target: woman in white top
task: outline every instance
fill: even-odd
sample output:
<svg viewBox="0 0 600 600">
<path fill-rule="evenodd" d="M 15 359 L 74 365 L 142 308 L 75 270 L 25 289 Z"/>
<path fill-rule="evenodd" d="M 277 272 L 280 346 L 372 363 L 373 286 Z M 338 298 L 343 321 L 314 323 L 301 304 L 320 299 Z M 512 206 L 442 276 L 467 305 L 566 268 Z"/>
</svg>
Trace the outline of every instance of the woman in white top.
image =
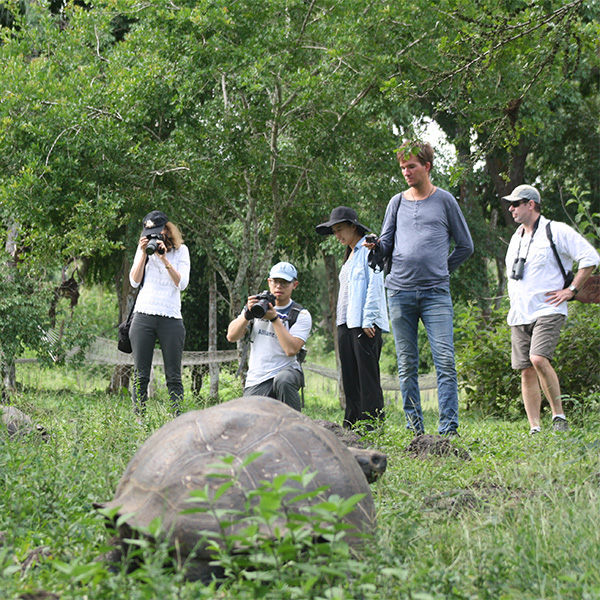
<svg viewBox="0 0 600 600">
<path fill-rule="evenodd" d="M 189 281 L 190 263 L 189 252 L 177 227 L 169 221 L 165 213 L 156 210 L 149 213 L 143 220 L 143 229 L 129 277 L 132 288 L 140 287 L 136 302 L 130 332 L 135 368 L 135 382 L 132 396 L 135 412 L 144 414 L 154 348 L 157 337 L 162 351 L 166 382 L 174 415 L 180 414 L 180 402 L 183 396 L 183 389 L 181 373 L 182 356 L 185 338 L 185 329 L 182 318 L 180 293 L 187 287 Z"/>
</svg>

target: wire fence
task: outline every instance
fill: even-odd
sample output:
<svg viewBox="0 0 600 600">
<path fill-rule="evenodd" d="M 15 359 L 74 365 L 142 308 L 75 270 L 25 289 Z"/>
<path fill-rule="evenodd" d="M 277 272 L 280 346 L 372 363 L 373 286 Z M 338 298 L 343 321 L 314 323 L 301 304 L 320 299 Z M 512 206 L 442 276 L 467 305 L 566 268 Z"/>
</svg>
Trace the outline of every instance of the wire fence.
<svg viewBox="0 0 600 600">
<path fill-rule="evenodd" d="M 85 361 L 92 364 L 113 366 L 120 365 L 133 365 L 133 355 L 124 353 L 118 350 L 115 340 L 98 336 L 85 353 Z M 316 391 L 323 391 L 329 394 L 336 394 L 340 383 L 340 374 L 337 369 L 306 361 L 303 365 L 307 388 Z M 238 349 L 233 350 L 203 351 L 183 351 L 182 366 L 187 367 L 198 365 L 223 364 L 239 361 Z M 387 400 L 398 401 L 400 389 L 398 376 L 381 375 L 381 385 Z M 419 386 L 426 402 L 435 393 L 437 387 L 435 374 L 419 375 Z M 153 356 L 153 367 L 164 367 L 163 358 L 160 350 L 155 348 Z M 17 363 L 35 362 L 37 359 L 18 359 Z"/>
</svg>

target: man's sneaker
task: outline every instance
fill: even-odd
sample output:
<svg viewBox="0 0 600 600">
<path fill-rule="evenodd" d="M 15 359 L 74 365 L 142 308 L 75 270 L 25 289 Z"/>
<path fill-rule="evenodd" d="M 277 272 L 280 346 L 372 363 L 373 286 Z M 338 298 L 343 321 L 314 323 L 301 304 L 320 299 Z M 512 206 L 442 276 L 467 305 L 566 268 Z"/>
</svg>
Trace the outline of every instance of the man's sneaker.
<svg viewBox="0 0 600 600">
<path fill-rule="evenodd" d="M 455 429 L 451 429 L 439 434 L 446 437 L 460 437 L 459 433 Z"/>
<path fill-rule="evenodd" d="M 541 429 L 539 426 L 535 426 L 531 428 L 529 432 L 529 435 L 535 435 L 541 433 Z"/>
<path fill-rule="evenodd" d="M 569 431 L 569 425 L 566 419 L 562 417 L 553 417 L 552 424 L 553 430 L 557 432 L 564 432 Z"/>
</svg>

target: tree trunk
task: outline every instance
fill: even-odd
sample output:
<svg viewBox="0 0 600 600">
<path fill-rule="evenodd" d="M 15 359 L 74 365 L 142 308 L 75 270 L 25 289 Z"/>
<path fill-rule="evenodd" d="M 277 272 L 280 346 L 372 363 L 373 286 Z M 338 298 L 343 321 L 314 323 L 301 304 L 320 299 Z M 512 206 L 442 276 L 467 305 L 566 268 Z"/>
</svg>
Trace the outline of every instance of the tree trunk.
<svg viewBox="0 0 600 600">
<path fill-rule="evenodd" d="M 326 317 L 332 335 L 336 360 L 336 366 L 338 374 L 338 398 L 341 409 L 345 411 L 346 403 L 345 395 L 341 378 L 341 373 L 339 351 L 336 322 L 336 316 L 337 300 L 339 289 L 339 284 L 336 260 L 334 256 L 329 254 L 323 254 L 323 258 L 326 272 L 329 306 L 329 313 Z"/>
<path fill-rule="evenodd" d="M 529 147 L 526 142 L 521 139 L 518 145 L 509 155 L 503 150 L 498 150 L 486 156 L 486 169 L 494 184 L 496 195 L 500 198 L 510 194 L 514 188 L 524 182 L 524 175 L 526 160 L 529 153 Z M 505 225 L 512 227 L 514 224 L 514 220 L 508 210 L 508 206 L 502 206 L 502 215 Z M 509 176 L 508 182 L 504 176 L 507 172 Z"/>
<path fill-rule="evenodd" d="M 203 365 L 193 365 L 191 371 L 191 390 L 194 395 L 197 396 L 200 394 L 202 388 L 204 372 Z"/>
<path fill-rule="evenodd" d="M 132 288 L 129 283 L 129 276 L 130 264 L 128 259 L 124 253 L 123 257 L 121 267 L 115 279 L 115 284 L 118 296 L 119 312 L 118 324 L 126 319 L 136 300 L 137 291 Z M 133 369 L 131 365 L 121 365 L 117 364 L 114 368 L 107 390 L 108 394 L 119 394 L 123 388 L 129 389 Z"/>
<path fill-rule="evenodd" d="M 216 272 L 213 268 L 209 278 L 209 289 L 208 294 L 209 298 L 208 349 L 209 353 L 217 352 L 217 285 Z M 219 375 L 220 367 L 218 362 L 211 362 L 209 365 L 210 387 L 209 395 L 211 400 L 218 401 L 219 379 Z"/>
<path fill-rule="evenodd" d="M 113 370 L 108 388 L 106 390 L 108 394 L 119 394 L 123 389 L 128 390 L 130 382 L 132 368 L 131 365 L 117 364 Z"/>
<path fill-rule="evenodd" d="M 4 401 L 7 398 L 16 391 L 16 375 L 15 362 L 12 360 L 5 360 L 3 357 L 1 364 L 3 382 L 2 391 L 2 397 Z"/>
<path fill-rule="evenodd" d="M 4 398 L 15 392 L 17 386 L 16 381 L 15 356 L 3 356 L 0 350 L 0 365 L 2 372 L 2 397 Z M 8 276 L 10 280 L 14 280 L 10 268 L 16 268 L 18 257 L 18 248 L 16 242 L 19 230 L 19 225 L 12 223 L 7 232 L 5 247 L 5 251 L 9 254 L 11 258 L 7 263 L 9 268 L 8 272 Z"/>
</svg>

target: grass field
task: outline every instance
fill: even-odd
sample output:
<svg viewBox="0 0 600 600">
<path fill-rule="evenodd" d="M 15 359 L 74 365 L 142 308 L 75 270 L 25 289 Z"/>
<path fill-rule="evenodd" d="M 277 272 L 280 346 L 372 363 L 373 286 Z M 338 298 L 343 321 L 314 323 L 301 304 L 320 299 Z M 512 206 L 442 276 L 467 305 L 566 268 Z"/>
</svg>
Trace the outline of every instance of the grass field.
<svg viewBox="0 0 600 600">
<path fill-rule="evenodd" d="M 454 456 L 416 457 L 405 451 L 412 439 L 404 427 L 402 413 L 390 397 L 385 428 L 370 441 L 388 454 L 388 471 L 372 488 L 378 513 L 378 534 L 358 562 L 348 558 L 341 566 L 337 577 L 329 573 L 304 596 L 286 583 L 285 573 L 258 595 L 255 588 L 246 592 L 242 581 L 213 591 L 183 580 L 181 574 L 163 566 L 160 552 L 147 550 L 148 561 L 134 573 L 112 573 L 94 559 L 106 550 L 107 531 L 91 503 L 110 499 L 128 461 L 150 433 L 169 419 L 165 391 L 158 385 L 145 425 L 138 425 L 132 417 L 128 396 L 106 396 L 107 370 L 40 370 L 32 365 L 19 366 L 18 378 L 25 386 L 13 399 L 14 404 L 48 429 L 50 436 L 46 443 L 36 436 L 9 440 L 0 432 L 0 598 L 54 597 L 63 599 L 128 598 L 317 598 L 504 599 L 600 599 L 600 417 L 595 410 L 580 409 L 572 418 L 572 431 L 561 435 L 553 434 L 546 414 L 543 433 L 530 438 L 525 420 L 509 422 L 462 411 L 460 437 L 452 443 L 469 454 L 470 460 Z M 304 409 L 307 415 L 339 421 L 341 417 L 334 391 L 310 380 Z M 239 394 L 239 384 L 230 376 L 224 376 L 221 389 L 225 400 Z M 426 433 L 435 433 L 437 416 L 434 402 L 426 404 Z M 187 396 L 185 409 L 204 405 L 204 399 Z M 43 592 L 56 596 L 26 596 Z"/>
</svg>

